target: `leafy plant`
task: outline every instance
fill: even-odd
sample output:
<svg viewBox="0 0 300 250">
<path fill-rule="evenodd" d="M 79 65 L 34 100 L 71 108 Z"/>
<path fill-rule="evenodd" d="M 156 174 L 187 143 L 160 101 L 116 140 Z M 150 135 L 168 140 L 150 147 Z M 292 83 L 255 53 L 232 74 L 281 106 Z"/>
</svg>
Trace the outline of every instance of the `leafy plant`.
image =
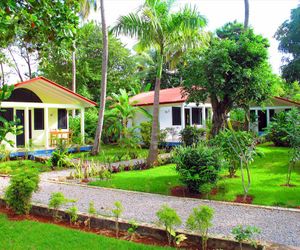
<svg viewBox="0 0 300 250">
<path fill-rule="evenodd" d="M 113 214 L 115 218 L 116 234 L 117 239 L 119 236 L 119 219 L 123 211 L 124 210 L 122 205 L 121 202 L 117 201 L 114 204 L 115 208 L 112 211 Z"/>
<path fill-rule="evenodd" d="M 254 137 L 251 133 L 244 131 L 233 131 L 227 129 L 223 131 L 220 131 L 218 135 L 210 142 L 214 144 L 214 145 L 219 146 L 225 158 L 229 163 L 228 169 L 229 171 L 229 177 L 232 178 L 235 176 L 237 170 L 239 169 L 240 165 L 240 160 L 236 153 L 236 149 L 231 146 L 236 145 L 237 148 L 235 137 L 237 141 L 238 141 L 240 150 L 244 151 L 245 152 L 252 146 L 254 141 Z M 253 157 L 258 154 L 255 147 L 254 147 L 252 152 L 250 161 L 253 161 Z"/>
<path fill-rule="evenodd" d="M 112 175 L 110 171 L 105 168 L 101 168 L 99 171 L 99 179 L 102 180 L 108 180 L 112 178 Z"/>
<path fill-rule="evenodd" d="M 139 128 L 140 126 L 140 132 L 141 140 L 143 147 L 148 148 L 150 147 L 151 137 L 152 123 L 149 121 L 145 122 L 141 122 Z"/>
<path fill-rule="evenodd" d="M 53 214 L 54 220 L 57 220 L 59 218 L 58 213 L 58 209 L 62 206 L 66 204 L 71 202 L 75 202 L 75 200 L 68 199 L 62 194 L 64 193 L 58 192 L 53 192 L 50 197 L 49 204 L 48 203 L 49 208 L 53 208 L 54 209 L 54 213 Z"/>
<path fill-rule="evenodd" d="M 138 226 L 137 222 L 135 220 L 131 220 L 130 222 L 129 220 L 130 226 L 127 231 L 128 234 L 130 238 L 130 240 L 133 240 L 135 237 Z"/>
<path fill-rule="evenodd" d="M 77 222 L 78 218 L 78 208 L 75 206 L 71 206 L 73 207 L 68 208 L 67 212 L 69 216 L 70 220 L 70 224 L 73 224 L 71 223 L 75 224 Z"/>
<path fill-rule="evenodd" d="M 157 212 L 156 214 L 159 220 L 159 223 L 163 225 L 165 228 L 169 245 L 171 246 L 172 242 L 179 243 L 178 240 L 183 239 L 182 235 L 176 235 L 175 228 L 176 226 L 180 226 L 182 222 L 176 211 L 168 206 L 169 205 L 163 205 Z"/>
<path fill-rule="evenodd" d="M 214 184 L 217 182 L 220 168 L 221 168 L 222 162 L 220 158 L 220 154 L 219 149 L 214 147 L 210 147 L 200 144 L 196 147 L 182 147 L 176 148 L 173 154 L 173 159 L 176 164 L 176 169 L 180 176 L 181 181 L 188 187 L 191 192 L 198 193 L 200 186 L 207 183 Z"/>
<path fill-rule="evenodd" d="M 69 157 L 68 149 L 63 146 L 64 143 L 61 143 L 54 152 L 53 152 L 51 157 L 50 160 L 53 168 L 57 167 L 60 168 L 69 168 L 74 166 L 74 165 L 71 161 Z"/>
<path fill-rule="evenodd" d="M 295 167 L 296 163 L 300 161 L 300 111 L 296 109 L 292 109 L 287 115 L 287 124 L 286 131 L 288 135 L 286 137 L 291 147 L 290 153 L 291 155 L 287 176 L 287 186 L 290 186 L 291 177 L 292 169 Z"/>
<path fill-rule="evenodd" d="M 187 227 L 192 230 L 197 231 L 200 233 L 202 241 L 202 250 L 206 250 L 207 248 L 208 233 L 208 229 L 212 226 L 212 221 L 214 213 L 214 211 L 211 207 L 207 206 L 200 206 L 198 207 L 193 209 L 193 211 L 190 215 L 187 220 Z"/>
<path fill-rule="evenodd" d="M 213 185 L 209 183 L 206 183 L 202 185 L 199 187 L 199 192 L 204 195 L 205 195 L 208 200 L 209 196 L 209 195 L 213 187 Z"/>
<path fill-rule="evenodd" d="M 22 168 L 18 170 L 11 176 L 10 183 L 5 193 L 5 199 L 9 207 L 17 214 L 28 214 L 30 210 L 31 206 L 30 204 L 33 192 L 38 191 L 39 178 L 38 171 L 32 169 Z"/>
<path fill-rule="evenodd" d="M 258 228 L 253 226 L 249 226 L 243 227 L 242 225 L 238 225 L 240 226 L 237 226 L 232 229 L 232 233 L 234 236 L 235 240 L 236 240 L 239 242 L 241 250 L 243 249 L 243 242 L 245 242 L 245 241 L 249 242 L 256 247 L 256 242 L 257 241 L 253 240 L 253 237 L 261 232 L 262 231 Z"/>
<path fill-rule="evenodd" d="M 180 133 L 180 139 L 183 143 L 185 146 L 189 146 L 196 145 L 202 140 L 205 134 L 205 129 L 199 128 L 198 128 L 195 126 L 188 126 L 181 130 Z"/>
<path fill-rule="evenodd" d="M 95 215 L 97 212 L 95 208 L 94 203 L 92 200 L 89 204 L 88 213 L 92 215 Z"/>
</svg>

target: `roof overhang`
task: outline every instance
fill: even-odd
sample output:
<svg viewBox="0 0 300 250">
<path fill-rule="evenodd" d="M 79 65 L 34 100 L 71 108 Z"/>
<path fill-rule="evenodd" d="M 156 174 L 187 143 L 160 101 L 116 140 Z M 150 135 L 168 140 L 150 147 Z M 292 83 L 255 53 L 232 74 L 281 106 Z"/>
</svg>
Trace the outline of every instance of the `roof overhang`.
<svg viewBox="0 0 300 250">
<path fill-rule="evenodd" d="M 21 88 L 25 88 L 30 90 L 36 94 L 42 101 L 43 103 L 75 105 L 83 107 L 93 107 L 97 105 L 97 103 L 82 96 L 56 83 L 44 77 L 38 77 L 22 82 L 18 83 L 14 85 L 15 89 Z"/>
</svg>

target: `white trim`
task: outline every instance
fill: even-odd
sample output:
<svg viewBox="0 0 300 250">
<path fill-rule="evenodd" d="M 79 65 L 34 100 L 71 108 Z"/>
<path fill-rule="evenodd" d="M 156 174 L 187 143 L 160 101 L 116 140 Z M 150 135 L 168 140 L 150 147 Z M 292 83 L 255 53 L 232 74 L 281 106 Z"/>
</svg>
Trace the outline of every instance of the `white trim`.
<svg viewBox="0 0 300 250">
<path fill-rule="evenodd" d="M 184 103 L 182 103 L 181 108 L 181 128 L 184 129 L 185 127 L 185 108 Z M 171 107 L 173 107 L 172 105 Z"/>
<path fill-rule="evenodd" d="M 69 104 L 61 104 L 43 103 L 19 102 L 2 102 L 1 101 L 0 106 L 6 108 L 4 107 L 10 108 L 8 107 L 21 108 L 26 108 L 24 107 L 33 108 L 54 108 L 73 109 L 80 109 L 83 107 L 79 105 Z"/>
<path fill-rule="evenodd" d="M 29 108 L 27 107 L 25 107 L 24 112 L 24 132 L 25 136 L 24 134 L 25 138 L 25 147 L 28 147 L 29 145 L 29 126 L 30 128 L 29 123 Z"/>
<path fill-rule="evenodd" d="M 45 141 L 45 146 L 47 150 L 49 147 L 49 123 L 48 119 L 49 121 L 49 116 L 48 107 L 44 107 L 44 125 Z"/>
<path fill-rule="evenodd" d="M 266 107 L 250 107 L 250 110 L 260 110 L 275 109 L 290 109 L 294 106 L 268 106 Z"/>
<path fill-rule="evenodd" d="M 80 115 L 81 131 L 81 143 L 84 144 L 85 144 L 85 110 L 83 107 L 80 111 Z"/>
</svg>

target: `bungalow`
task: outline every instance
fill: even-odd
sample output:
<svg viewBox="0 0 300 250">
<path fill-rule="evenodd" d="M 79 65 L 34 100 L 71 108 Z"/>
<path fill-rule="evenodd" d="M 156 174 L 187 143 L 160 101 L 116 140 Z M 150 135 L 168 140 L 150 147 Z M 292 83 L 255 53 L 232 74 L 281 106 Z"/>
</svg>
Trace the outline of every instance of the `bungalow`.
<svg viewBox="0 0 300 250">
<path fill-rule="evenodd" d="M 160 108 L 159 117 L 160 129 L 167 129 L 169 132 L 167 138 L 167 142 L 175 142 L 179 141 L 179 131 L 187 126 L 192 125 L 201 128 L 205 128 L 206 124 L 206 120 L 211 118 L 212 114 L 212 109 L 210 101 L 208 100 L 204 103 L 200 103 L 197 107 L 196 103 L 187 103 L 187 97 L 182 95 L 182 88 L 180 87 L 165 89 L 160 90 Z M 289 110 L 293 107 L 300 107 L 300 103 L 295 102 L 281 97 L 275 97 L 263 107 L 257 106 L 253 106 L 250 108 L 251 116 L 256 118 L 256 122 L 251 124 L 251 129 L 259 133 L 260 133 L 267 127 L 275 113 L 285 110 Z M 154 90 L 149 92 L 141 93 L 131 98 L 131 102 L 134 102 L 136 106 L 142 107 L 151 114 L 153 113 Z M 134 119 L 133 123 L 137 125 L 148 119 L 141 113 L 137 113 Z"/>
<path fill-rule="evenodd" d="M 2 114 L 7 120 L 11 120 L 16 116 L 20 121 L 20 125 L 22 125 L 23 132 L 19 135 L 8 134 L 6 139 L 13 140 L 15 149 L 20 147 L 29 146 L 30 140 L 35 147 L 48 149 L 55 144 L 55 138 L 59 137 L 68 140 L 70 139 L 69 122 L 69 110 L 80 110 L 81 124 L 81 129 L 82 143 L 84 143 L 84 116 L 85 108 L 96 106 L 96 103 L 62 86 L 43 77 L 38 77 L 14 85 L 14 89 L 10 98 L 0 103 L 1 108 L 5 109 L 7 111 Z M 11 146 L 6 145 L 8 149 Z"/>
</svg>

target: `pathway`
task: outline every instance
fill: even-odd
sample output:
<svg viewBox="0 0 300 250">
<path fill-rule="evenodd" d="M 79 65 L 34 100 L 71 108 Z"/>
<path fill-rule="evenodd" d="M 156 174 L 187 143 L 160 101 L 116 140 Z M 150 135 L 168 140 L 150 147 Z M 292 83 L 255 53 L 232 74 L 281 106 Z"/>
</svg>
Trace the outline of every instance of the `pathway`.
<svg viewBox="0 0 300 250">
<path fill-rule="evenodd" d="M 233 227 L 240 224 L 256 226 L 262 229 L 261 239 L 268 241 L 300 247 L 300 212 L 289 211 L 282 209 L 269 209 L 228 204 L 220 202 L 176 197 L 145 193 L 117 190 L 76 185 L 62 184 L 47 181 L 44 175 L 40 184 L 40 188 L 38 192 L 34 194 L 32 201 L 43 204 L 48 204 L 50 196 L 52 192 L 62 192 L 68 198 L 77 200 L 76 205 L 81 212 L 87 212 L 90 201 L 94 201 L 97 211 L 101 214 L 109 214 L 115 201 L 120 201 L 124 207 L 124 212 L 122 216 L 125 219 L 134 219 L 141 222 L 156 223 L 156 212 L 163 204 L 167 204 L 176 210 L 184 222 L 194 207 L 201 205 L 208 205 L 214 208 L 215 215 L 212 228 L 209 233 L 216 234 L 229 235 Z M 9 179 L 0 177 L 0 195 L 3 195 L 4 190 L 8 183 Z"/>
</svg>

